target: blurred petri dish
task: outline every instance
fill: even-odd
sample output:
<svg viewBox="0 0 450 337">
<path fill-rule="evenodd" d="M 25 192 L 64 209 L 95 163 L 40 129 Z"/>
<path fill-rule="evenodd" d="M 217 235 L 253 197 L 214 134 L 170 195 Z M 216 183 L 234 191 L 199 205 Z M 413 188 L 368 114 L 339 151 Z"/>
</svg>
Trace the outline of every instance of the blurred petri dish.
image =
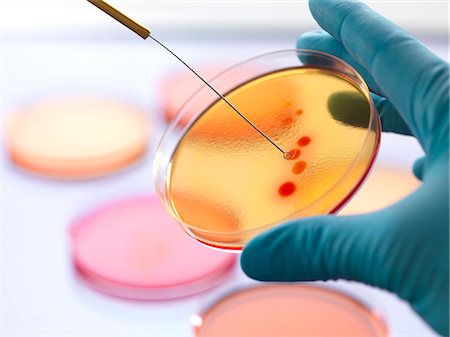
<svg viewBox="0 0 450 337">
<path fill-rule="evenodd" d="M 77 220 L 73 225 L 70 232 L 73 260 L 79 275 L 91 287 L 101 292 L 118 297 L 141 300 L 155 300 L 182 297 L 205 291 L 218 285 L 230 275 L 236 260 L 234 255 L 212 250 L 197 243 L 179 229 L 177 224 L 165 211 L 156 196 L 140 196 L 119 201 L 97 209 Z"/>
<path fill-rule="evenodd" d="M 358 192 L 340 212 L 343 215 L 359 214 L 377 211 L 393 204 L 399 201 L 413 192 L 420 186 L 421 182 L 414 176 L 412 172 L 393 167 L 381 166 L 377 166 L 372 170 L 370 178 L 365 183 Z"/>
<path fill-rule="evenodd" d="M 251 121 L 283 149 L 291 154 L 291 160 L 285 159 L 282 153 L 256 131 L 242 118 L 205 86 L 186 103 L 177 118 L 170 124 L 159 145 L 154 166 L 154 180 L 158 194 L 164 205 L 190 235 L 206 245 L 228 250 L 240 250 L 252 237 L 282 222 L 301 217 L 335 213 L 350 199 L 368 174 L 378 151 L 380 135 L 380 121 L 365 83 L 352 67 L 335 57 L 319 52 L 296 50 L 288 50 L 263 55 L 237 65 L 214 78 L 211 83 L 217 89 Z M 187 124 L 180 123 L 185 114 L 191 116 Z M 235 86 L 230 85 L 230 79 L 238 79 Z"/>
<path fill-rule="evenodd" d="M 185 102 L 198 90 L 202 87 L 203 82 L 188 70 L 186 68 L 182 68 L 174 72 L 165 76 L 161 82 L 161 85 L 159 91 L 165 120 L 169 122 L 176 116 Z M 194 68 L 203 78 L 208 79 L 212 78 L 228 67 L 225 64 L 218 63 L 214 64 L 202 65 Z M 194 110 L 184 114 L 180 122 L 184 125 L 188 123 L 190 118 L 197 112 Z"/>
<path fill-rule="evenodd" d="M 382 337 L 388 335 L 387 327 L 379 315 L 373 310 L 358 300 L 338 291 L 328 288 L 309 285 L 304 285 L 282 284 L 284 285 L 265 285 L 235 292 L 214 304 L 203 313 L 192 317 L 190 322 L 193 324 L 195 336 L 199 337 L 216 336 L 297 336 L 320 337 L 347 337 L 351 336 L 366 337 Z"/>
<path fill-rule="evenodd" d="M 136 107 L 110 100 L 97 98 L 79 98 L 58 99 L 37 104 L 25 109 L 11 118 L 7 134 L 7 141 L 11 160 L 20 167 L 35 174 L 56 178 L 77 179 L 89 178 L 105 175 L 119 170 L 138 160 L 146 151 L 149 132 L 149 122 L 142 112 Z"/>
</svg>

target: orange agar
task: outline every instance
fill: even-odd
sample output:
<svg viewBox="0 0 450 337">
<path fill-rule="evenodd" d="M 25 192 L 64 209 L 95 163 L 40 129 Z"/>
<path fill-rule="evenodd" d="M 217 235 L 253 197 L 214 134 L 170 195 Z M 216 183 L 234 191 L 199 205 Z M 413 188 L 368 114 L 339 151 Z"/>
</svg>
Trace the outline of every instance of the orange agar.
<svg viewBox="0 0 450 337">
<path fill-rule="evenodd" d="M 162 194 L 167 197 L 164 201 L 187 232 L 196 239 L 206 244 L 223 249 L 240 249 L 262 229 L 283 221 L 294 214 L 299 217 L 323 214 L 334 212 L 359 183 L 372 161 L 378 138 L 376 123 L 366 130 L 335 120 L 328 110 L 326 103 L 335 92 L 350 91 L 366 99 L 357 86 L 333 72 L 320 69 L 304 68 L 293 68 L 266 74 L 241 84 L 226 94 L 228 100 L 245 112 L 246 117 L 286 149 L 284 160 L 291 159 L 294 147 L 302 152 L 300 157 L 288 163 L 281 159 L 279 152 L 247 123 L 234 113 L 230 113 L 230 108 L 221 100 L 214 97 L 210 105 L 200 106 L 197 111 L 201 113 L 183 132 L 181 140 L 179 133 L 167 133 L 162 148 L 172 154 L 157 160 L 158 188 L 166 186 Z M 301 178 L 293 173 L 293 167 L 300 158 L 308 164 Z M 314 146 L 305 151 L 296 144 L 302 136 L 310 140 L 314 134 Z M 184 114 L 201 99 L 212 94 L 206 89 L 198 94 L 200 98 L 189 102 L 184 109 Z M 300 119 L 296 112 L 299 108 L 313 110 L 314 114 L 303 114 Z M 289 115 L 294 121 L 285 127 L 282 122 Z M 205 221 L 204 209 L 208 209 L 209 221 Z M 177 144 L 175 148 L 168 142 L 171 138 Z M 339 189 L 332 189 L 338 183 Z"/>
<path fill-rule="evenodd" d="M 279 190 L 279 194 L 284 197 L 285 197 L 289 196 L 295 192 L 296 188 L 295 184 L 291 182 L 287 182 L 280 186 Z"/>
<path fill-rule="evenodd" d="M 307 163 L 304 161 L 299 161 L 293 166 L 292 171 L 295 174 L 300 174 L 305 170 Z"/>
<path fill-rule="evenodd" d="M 302 137 L 297 141 L 299 142 L 297 142 L 299 146 L 304 146 L 308 145 L 311 141 L 311 139 L 309 137 L 305 136 L 303 137 Z"/>
</svg>

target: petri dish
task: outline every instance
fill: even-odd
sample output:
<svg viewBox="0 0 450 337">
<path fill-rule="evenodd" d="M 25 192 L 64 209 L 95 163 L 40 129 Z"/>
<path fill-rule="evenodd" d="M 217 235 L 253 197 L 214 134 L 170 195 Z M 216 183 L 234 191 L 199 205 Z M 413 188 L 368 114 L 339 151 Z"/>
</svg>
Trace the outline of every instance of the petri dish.
<svg viewBox="0 0 450 337">
<path fill-rule="evenodd" d="M 368 174 L 378 151 L 380 136 L 380 121 L 365 83 L 356 71 L 340 59 L 320 52 L 301 50 L 288 50 L 266 54 L 241 63 L 223 72 L 212 80 L 211 84 L 251 121 L 280 147 L 291 155 L 289 160 L 276 148 L 205 86 L 189 99 L 165 132 L 157 150 L 154 169 L 154 180 L 158 194 L 166 208 L 190 235 L 202 243 L 221 249 L 240 251 L 252 237 L 282 222 L 301 217 L 335 213 L 351 198 Z M 195 111 L 186 125 L 183 117 Z"/>
<path fill-rule="evenodd" d="M 9 122 L 7 132 L 7 143 L 11 160 L 22 169 L 35 174 L 48 177 L 67 179 L 78 179 L 91 178 L 108 174 L 120 170 L 141 158 L 146 151 L 149 132 L 149 123 L 146 117 L 140 109 L 134 106 L 106 99 L 89 97 L 72 97 L 52 100 L 33 105 L 12 116 Z"/>
<path fill-rule="evenodd" d="M 358 192 L 340 212 L 343 215 L 360 214 L 378 211 L 399 201 L 415 191 L 422 183 L 414 176 L 412 172 L 396 167 L 383 166 L 373 167 L 370 179 L 368 179 Z"/>
<path fill-rule="evenodd" d="M 114 202 L 99 208 L 81 217 L 72 225 L 70 233 L 73 261 L 81 280 L 98 291 L 117 297 L 139 300 L 156 300 L 182 297 L 205 291 L 218 285 L 230 276 L 236 261 L 235 255 L 209 249 L 197 243 L 179 229 L 177 224 L 166 212 L 156 196 L 138 196 Z"/>
<path fill-rule="evenodd" d="M 245 289 L 233 293 L 221 299 L 201 314 L 192 316 L 191 320 L 195 336 L 199 337 L 216 336 L 295 336 L 322 337 L 346 337 L 350 336 L 367 337 L 377 337 L 388 336 L 388 330 L 380 315 L 375 311 L 359 300 L 339 291 L 330 288 L 308 285 L 283 284 L 283 285 L 272 284 Z"/>
<path fill-rule="evenodd" d="M 165 76 L 160 83 L 159 95 L 160 95 L 165 120 L 169 122 L 177 115 L 183 105 L 196 91 L 202 87 L 203 82 L 185 68 L 182 68 L 174 72 Z M 230 66 L 219 63 L 212 64 L 202 65 L 194 68 L 203 78 L 207 79 L 212 78 Z M 193 110 L 184 114 L 181 123 L 185 125 L 193 115 L 197 112 Z"/>
</svg>

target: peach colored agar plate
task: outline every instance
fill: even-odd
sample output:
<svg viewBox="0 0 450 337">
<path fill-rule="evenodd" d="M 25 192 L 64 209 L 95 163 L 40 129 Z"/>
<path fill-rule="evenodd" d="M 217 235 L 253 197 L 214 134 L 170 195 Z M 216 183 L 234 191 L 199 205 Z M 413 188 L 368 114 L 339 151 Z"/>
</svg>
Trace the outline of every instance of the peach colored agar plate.
<svg viewBox="0 0 450 337">
<path fill-rule="evenodd" d="M 222 299 L 211 307 L 203 315 L 191 317 L 191 321 L 194 326 L 195 336 L 199 337 L 214 336 L 243 336 L 247 337 L 256 336 L 271 336 L 344 337 L 380 337 L 387 336 L 387 328 L 378 315 L 360 302 L 342 293 L 328 288 L 309 285 L 304 285 L 282 284 L 284 285 L 268 285 L 256 287 L 236 292 Z"/>
<path fill-rule="evenodd" d="M 361 189 L 342 210 L 340 214 L 344 215 L 355 214 L 359 214 L 373 212 L 389 206 L 400 200 L 416 190 L 420 185 L 420 181 L 414 177 L 413 173 L 409 171 L 393 168 L 376 166 L 372 171 L 370 179 L 363 185 Z"/>
<path fill-rule="evenodd" d="M 50 101 L 32 106 L 11 118 L 7 132 L 8 138 L 9 153 L 13 162 L 28 171 L 41 175 L 59 178 L 88 178 L 107 174 L 120 169 L 139 159 L 144 153 L 147 147 L 148 131 L 148 121 L 139 109 L 120 103 L 101 99 L 87 98 L 69 98 Z"/>
<path fill-rule="evenodd" d="M 235 263 L 235 256 L 207 248 L 197 243 L 180 230 L 177 224 L 167 213 L 156 197 L 150 196 L 143 196 L 124 200 L 96 210 L 78 220 L 71 229 L 71 240 L 74 263 L 81 276 L 90 285 L 101 292 L 120 297 L 135 299 L 162 299 L 180 297 L 200 292 L 216 286 L 228 276 Z"/>
</svg>

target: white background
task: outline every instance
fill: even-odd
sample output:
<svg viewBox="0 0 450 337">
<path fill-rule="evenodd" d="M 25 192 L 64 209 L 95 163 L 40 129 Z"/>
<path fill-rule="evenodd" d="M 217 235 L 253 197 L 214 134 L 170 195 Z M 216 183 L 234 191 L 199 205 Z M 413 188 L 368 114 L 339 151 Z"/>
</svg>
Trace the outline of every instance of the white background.
<svg viewBox="0 0 450 337">
<path fill-rule="evenodd" d="M 179 66 L 176 61 L 150 41 L 140 40 L 84 1 L 17 1 L 3 1 L 0 11 L 0 26 L 2 30 L 1 70 L 2 118 L 25 104 L 68 94 L 94 94 L 129 101 L 145 108 L 153 125 L 150 152 L 139 164 L 124 172 L 103 179 L 73 183 L 46 180 L 30 176 L 11 165 L 3 151 L 2 155 L 1 216 L 2 231 L 1 246 L 1 332 L 3 336 L 89 336 L 93 335 L 116 336 L 191 336 L 189 317 L 223 292 L 243 284 L 251 283 L 237 267 L 232 279 L 214 291 L 178 301 L 160 302 L 137 302 L 119 300 L 96 293 L 77 281 L 71 265 L 67 231 L 72 219 L 84 211 L 102 203 L 129 195 L 154 192 L 152 180 L 152 158 L 156 144 L 163 130 L 158 90 L 161 78 Z M 189 63 L 196 65 L 218 61 L 236 62 L 265 52 L 295 47 L 295 37 L 307 30 L 317 28 L 304 2 L 191 2 L 113 1 L 116 5 L 152 28 L 155 34 Z M 417 35 L 443 58 L 448 58 L 448 4 L 444 2 L 401 2 L 370 2 L 372 6 Z M 408 305 L 391 294 L 355 283 L 337 282 L 339 286 L 381 309 L 389 325 L 392 336 L 436 336 L 410 309 Z M 411 164 L 423 152 L 412 138 L 393 135 L 383 135 L 377 167 L 392 166 L 404 169 L 409 175 Z"/>
</svg>

